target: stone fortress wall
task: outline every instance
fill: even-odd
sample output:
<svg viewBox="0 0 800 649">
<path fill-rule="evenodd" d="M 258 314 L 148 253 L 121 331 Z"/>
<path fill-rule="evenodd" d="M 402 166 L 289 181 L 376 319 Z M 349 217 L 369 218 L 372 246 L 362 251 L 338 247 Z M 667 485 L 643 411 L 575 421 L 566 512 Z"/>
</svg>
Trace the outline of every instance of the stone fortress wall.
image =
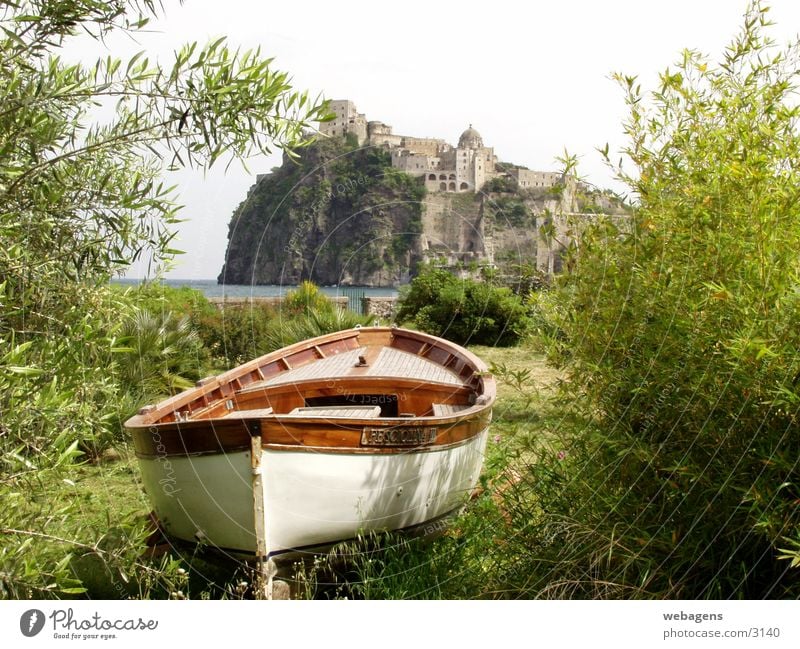
<svg viewBox="0 0 800 649">
<path fill-rule="evenodd" d="M 537 269 L 549 275 L 560 271 L 562 254 L 570 244 L 572 236 L 571 220 L 576 216 L 575 192 L 580 182 L 554 171 L 538 171 L 510 165 L 500 165 L 492 147 L 486 147 L 480 134 L 471 125 L 461 134 L 456 147 L 439 138 L 425 138 L 394 134 L 391 126 L 380 121 L 368 121 L 351 100 L 331 101 L 330 108 L 337 118 L 320 125 L 320 133 L 329 136 L 355 135 L 359 145 L 387 147 L 391 153 L 392 166 L 422 179 L 428 192 L 424 201 L 423 230 L 420 237 L 420 250 L 424 259 L 454 269 L 462 269 L 474 263 L 495 266 L 495 250 L 514 251 L 522 258 L 535 258 Z M 491 195 L 485 194 L 470 202 L 468 194 L 481 191 L 487 181 L 497 177 L 509 178 L 523 194 L 523 200 L 537 216 L 537 225 L 533 227 L 500 227 L 487 224 L 484 214 L 485 200 L 492 200 Z M 385 317 L 391 306 L 380 301 L 367 305 L 370 311 Z M 552 195 L 539 191 L 562 185 L 562 191 Z M 546 236 L 539 223 L 553 225 Z"/>
</svg>

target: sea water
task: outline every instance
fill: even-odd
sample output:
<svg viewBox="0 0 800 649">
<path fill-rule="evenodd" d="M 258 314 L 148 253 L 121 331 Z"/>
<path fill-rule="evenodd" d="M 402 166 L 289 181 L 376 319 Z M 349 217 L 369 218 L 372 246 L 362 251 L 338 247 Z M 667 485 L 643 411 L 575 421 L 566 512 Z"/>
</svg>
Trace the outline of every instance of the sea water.
<svg viewBox="0 0 800 649">
<path fill-rule="evenodd" d="M 207 297 L 270 297 L 281 296 L 299 287 L 292 285 L 245 285 L 219 284 L 213 279 L 166 279 L 161 282 L 167 286 L 176 288 L 187 287 L 200 291 Z M 389 287 L 381 288 L 357 287 L 349 286 L 343 287 L 332 286 L 319 288 L 326 295 L 332 297 L 351 296 L 355 293 L 368 297 L 396 297 L 398 293 L 397 289 Z M 113 279 L 112 283 L 128 286 L 136 286 L 143 281 L 138 279 Z"/>
</svg>

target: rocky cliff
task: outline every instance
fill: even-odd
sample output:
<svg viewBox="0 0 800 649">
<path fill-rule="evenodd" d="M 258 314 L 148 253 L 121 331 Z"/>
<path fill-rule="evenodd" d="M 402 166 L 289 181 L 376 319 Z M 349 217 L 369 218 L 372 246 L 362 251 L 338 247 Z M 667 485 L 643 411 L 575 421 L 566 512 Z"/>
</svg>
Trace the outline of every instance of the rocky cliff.
<svg viewBox="0 0 800 649">
<path fill-rule="evenodd" d="M 418 262 L 427 261 L 467 273 L 489 265 L 509 274 L 524 266 L 552 274 L 560 269 L 560 257 L 572 237 L 567 215 L 620 212 L 619 202 L 606 193 L 589 190 L 575 181 L 549 188 L 522 190 L 515 187 L 509 178 L 496 178 L 480 193 L 426 193 L 421 181 L 392 167 L 389 152 L 382 148 L 358 148 L 355 142 L 333 137 L 304 149 L 298 162 L 287 160 L 270 174 L 261 176 L 234 213 L 229 229 L 226 263 L 218 279 L 221 284 L 295 284 L 307 279 L 322 285 L 394 286 L 408 282 Z"/>
<path fill-rule="evenodd" d="M 343 139 L 329 139 L 304 149 L 298 161 L 286 160 L 270 174 L 261 177 L 234 213 L 229 228 L 226 262 L 218 278 L 219 283 L 246 284 L 295 284 L 307 279 L 321 285 L 346 284 L 373 286 L 396 285 L 408 281 L 410 271 L 421 258 L 419 242 L 424 188 L 416 179 L 392 168 L 389 153 L 383 149 L 359 149 Z"/>
</svg>

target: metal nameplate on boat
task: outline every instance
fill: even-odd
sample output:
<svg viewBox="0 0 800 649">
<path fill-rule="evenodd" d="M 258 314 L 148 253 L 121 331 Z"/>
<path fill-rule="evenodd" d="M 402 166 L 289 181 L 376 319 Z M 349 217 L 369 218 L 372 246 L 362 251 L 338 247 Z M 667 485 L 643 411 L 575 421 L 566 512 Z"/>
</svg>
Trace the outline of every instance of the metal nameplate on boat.
<svg viewBox="0 0 800 649">
<path fill-rule="evenodd" d="M 398 446 L 402 447 L 409 446 L 417 446 L 431 444 L 436 440 L 437 430 L 435 427 L 408 427 L 386 428 L 365 427 L 362 434 L 361 441 L 361 446 L 375 446 L 379 447 Z"/>
</svg>

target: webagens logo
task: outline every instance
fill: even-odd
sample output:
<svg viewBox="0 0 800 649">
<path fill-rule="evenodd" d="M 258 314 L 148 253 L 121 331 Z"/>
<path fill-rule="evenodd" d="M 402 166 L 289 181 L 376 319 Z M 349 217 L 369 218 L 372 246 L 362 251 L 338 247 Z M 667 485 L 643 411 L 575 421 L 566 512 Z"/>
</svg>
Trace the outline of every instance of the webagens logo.
<svg viewBox="0 0 800 649">
<path fill-rule="evenodd" d="M 37 609 L 29 609 L 22 614 L 20 618 L 20 629 L 23 635 L 27 637 L 32 637 L 37 635 L 43 629 L 45 622 L 45 616 L 43 612 Z"/>
</svg>

